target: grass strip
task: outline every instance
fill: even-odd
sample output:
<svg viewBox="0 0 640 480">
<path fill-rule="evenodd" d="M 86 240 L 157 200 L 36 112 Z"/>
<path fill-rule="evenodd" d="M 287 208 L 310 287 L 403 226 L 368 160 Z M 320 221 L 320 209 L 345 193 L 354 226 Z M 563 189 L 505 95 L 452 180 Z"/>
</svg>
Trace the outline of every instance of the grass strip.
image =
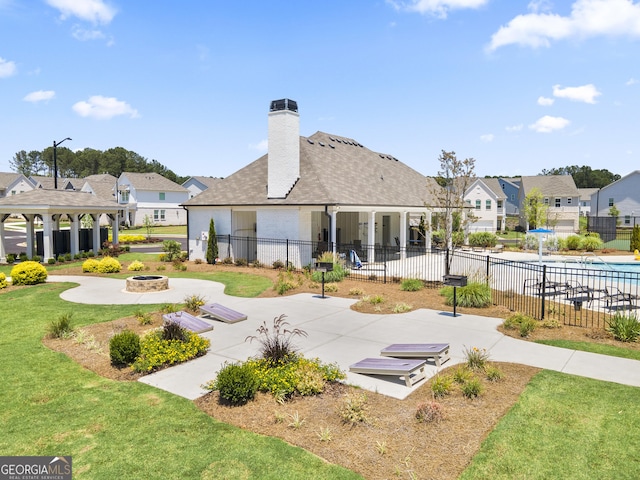
<svg viewBox="0 0 640 480">
<path fill-rule="evenodd" d="M 617 346 L 578 341 L 562 340 L 536 340 L 535 344 L 538 343 L 563 348 L 588 352 L 623 358 L 629 359 L 640 360 L 640 351 Z"/>
</svg>

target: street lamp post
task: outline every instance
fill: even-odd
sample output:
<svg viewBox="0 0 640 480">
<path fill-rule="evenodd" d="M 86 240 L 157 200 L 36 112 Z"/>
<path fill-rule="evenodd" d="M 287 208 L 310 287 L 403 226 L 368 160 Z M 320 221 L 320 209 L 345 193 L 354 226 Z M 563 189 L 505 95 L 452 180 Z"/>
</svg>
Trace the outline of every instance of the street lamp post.
<svg viewBox="0 0 640 480">
<path fill-rule="evenodd" d="M 58 185 L 57 184 L 57 146 L 67 140 L 72 140 L 72 139 L 68 137 L 56 143 L 56 141 L 53 142 L 53 151 L 54 173 L 54 189 L 58 190 L 57 189 Z"/>
</svg>

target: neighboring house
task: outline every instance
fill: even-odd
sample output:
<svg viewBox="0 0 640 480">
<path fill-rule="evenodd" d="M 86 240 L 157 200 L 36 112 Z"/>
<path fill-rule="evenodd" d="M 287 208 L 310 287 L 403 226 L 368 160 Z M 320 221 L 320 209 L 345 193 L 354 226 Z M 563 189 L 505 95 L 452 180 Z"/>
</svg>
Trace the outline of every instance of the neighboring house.
<svg viewBox="0 0 640 480">
<path fill-rule="evenodd" d="M 591 195 L 591 216 L 605 217 L 609 216 L 610 209 L 614 204 L 619 212 L 619 224 L 622 226 L 633 226 L 633 217 L 640 216 L 640 170 L 636 170 L 614 182 L 600 189 Z"/>
<path fill-rule="evenodd" d="M 589 216 L 591 213 L 591 199 L 592 195 L 598 191 L 598 188 L 577 188 L 580 194 L 579 203 L 579 212 L 580 216 Z"/>
<path fill-rule="evenodd" d="M 536 176 L 521 176 L 521 187 L 519 191 L 520 226 L 529 229 L 525 215 L 524 203 L 526 198 L 535 187 L 542 193 L 544 203 L 549 206 L 547 214 L 548 220 L 547 225 L 536 225 L 537 228 L 550 228 L 558 232 L 571 233 L 579 231 L 579 200 L 580 194 L 571 175 L 540 175 Z"/>
<path fill-rule="evenodd" d="M 503 192 L 501 185 L 498 179 L 494 178 L 477 178 L 471 184 L 465 193 L 464 199 L 471 208 L 470 213 L 475 219 L 468 227 L 468 232 L 479 232 L 484 231 L 495 232 L 504 230 L 505 224 L 506 209 L 505 208 L 506 196 Z"/>
<path fill-rule="evenodd" d="M 18 194 L 33 190 L 34 186 L 24 174 L 9 172 L 0 172 L 0 198 L 1 198 Z"/>
<path fill-rule="evenodd" d="M 324 251 L 332 243 L 368 246 L 368 261 L 375 259 L 375 245 L 397 246 L 401 257 L 407 244 L 422 242 L 411 225 L 417 224 L 422 215 L 432 216 L 425 205 L 433 205 L 431 188 L 439 188 L 433 179 L 428 179 L 390 155 L 372 151 L 350 138 L 317 132 L 309 137 L 300 136 L 298 107 L 294 101 L 284 99 L 271 102 L 268 118 L 268 153 L 183 204 L 188 211 L 189 255 L 191 259 L 205 259 L 210 219 L 214 218 L 217 234 L 255 238 L 300 240 L 297 254 L 288 259 L 297 265 L 307 265 L 318 251 Z M 274 249 L 258 243 L 252 251 L 234 252 L 235 256 L 268 264 L 285 258 L 270 258 Z M 313 242 L 318 242 L 317 252 L 308 246 Z M 426 246 L 430 246 L 430 235 L 426 234 Z"/>
<path fill-rule="evenodd" d="M 34 188 L 51 190 L 55 190 L 55 179 L 51 176 L 39 176 L 33 175 L 28 178 L 34 186 Z M 83 183 L 83 179 L 58 178 L 58 190 L 79 190 Z"/>
<path fill-rule="evenodd" d="M 519 212 L 518 195 L 521 183 L 520 178 L 501 178 L 498 179 L 501 189 L 505 196 L 505 214 L 508 216 L 517 216 Z"/>
<path fill-rule="evenodd" d="M 84 183 L 81 188 L 80 191 L 90 193 L 107 202 L 110 201 L 115 201 L 116 197 L 116 187 L 117 179 L 115 176 L 108 174 L 98 174 L 96 175 L 91 175 L 83 179 Z M 106 215 L 102 215 L 100 219 L 100 225 L 106 225 L 110 223 L 110 218 Z"/>
<path fill-rule="evenodd" d="M 221 178 L 213 177 L 198 176 L 194 176 L 185 181 L 185 182 L 181 185 L 189 190 L 189 198 L 192 198 L 211 187 L 212 187 L 218 182 L 222 180 Z"/>
<path fill-rule="evenodd" d="M 144 225 L 145 216 L 149 217 L 155 224 L 172 225 L 184 225 L 188 222 L 186 212 L 180 205 L 189 199 L 189 191 L 182 186 L 156 173 L 143 173 L 123 172 L 117 181 L 118 202 L 125 211 L 124 220 L 125 224 L 136 226 Z"/>
</svg>

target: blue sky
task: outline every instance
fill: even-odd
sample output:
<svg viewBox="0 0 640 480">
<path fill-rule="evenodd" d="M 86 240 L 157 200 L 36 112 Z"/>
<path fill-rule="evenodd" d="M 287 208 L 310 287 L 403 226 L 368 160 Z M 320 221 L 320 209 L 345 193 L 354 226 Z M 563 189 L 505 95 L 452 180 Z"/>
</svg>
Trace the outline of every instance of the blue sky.
<svg viewBox="0 0 640 480">
<path fill-rule="evenodd" d="M 9 160 L 20 150 L 41 150 L 66 137 L 74 139 L 63 145 L 74 149 L 123 147 L 165 165 L 179 175 L 227 176 L 265 153 L 269 101 L 287 97 L 299 102 L 301 135 L 310 136 L 318 130 L 354 139 L 374 151 L 390 154 L 426 175 L 436 175 L 440 150 L 455 151 L 459 158 L 474 157 L 478 175 L 535 175 L 546 169 L 571 165 L 586 165 L 624 175 L 637 168 L 640 151 L 640 2 L 625 0 L 526 1 L 508 0 L 259 0 L 231 1 L 105 0 L 0 0 L 0 171 L 10 171 Z"/>
</svg>

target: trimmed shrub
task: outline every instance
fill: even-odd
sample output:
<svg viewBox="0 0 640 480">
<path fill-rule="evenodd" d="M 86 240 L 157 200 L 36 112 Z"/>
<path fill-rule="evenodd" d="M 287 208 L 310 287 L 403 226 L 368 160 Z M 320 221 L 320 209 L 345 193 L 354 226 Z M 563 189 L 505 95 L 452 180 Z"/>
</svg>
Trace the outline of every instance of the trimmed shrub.
<svg viewBox="0 0 640 480">
<path fill-rule="evenodd" d="M 218 373 L 213 385 L 213 390 L 218 390 L 221 398 L 235 405 L 244 404 L 251 400 L 253 400 L 258 389 L 259 381 L 252 368 L 246 364 L 226 363 Z"/>
<path fill-rule="evenodd" d="M 528 337 L 531 332 L 533 332 L 538 325 L 538 321 L 532 317 L 521 313 L 515 313 L 506 318 L 502 325 L 506 329 L 519 329 L 521 337 Z"/>
<path fill-rule="evenodd" d="M 4 273 L 0 272 L 0 289 L 6 288 L 8 285 L 8 283 L 6 279 L 6 275 Z"/>
<path fill-rule="evenodd" d="M 6 256 L 6 260 L 8 264 L 11 264 L 15 262 L 16 258 L 16 254 L 12 253 L 8 253 Z"/>
<path fill-rule="evenodd" d="M 170 262 L 175 259 L 179 259 L 181 252 L 181 245 L 179 242 L 172 240 L 163 240 L 163 251 L 165 255 L 164 260 Z"/>
<path fill-rule="evenodd" d="M 121 366 L 133 363 L 141 352 L 141 342 L 138 334 L 129 330 L 125 330 L 111 337 L 109 344 L 109 349 L 111 364 Z"/>
<path fill-rule="evenodd" d="M 576 250 L 580 249 L 581 243 L 581 237 L 577 235 L 571 235 L 566 238 L 566 246 L 568 250 Z"/>
<path fill-rule="evenodd" d="M 603 243 L 599 236 L 589 235 L 590 236 L 585 236 L 582 242 L 582 248 L 587 251 L 592 252 L 595 250 L 599 250 L 603 248 Z"/>
<path fill-rule="evenodd" d="M 46 268 L 38 262 L 30 261 L 24 261 L 13 267 L 10 273 L 13 285 L 33 285 L 45 282 L 48 276 Z"/>
<path fill-rule="evenodd" d="M 492 301 L 490 286 L 485 283 L 475 282 L 470 282 L 464 287 L 458 287 L 456 296 L 457 306 L 463 307 L 480 308 L 489 306 Z M 450 286 L 447 286 L 441 289 L 440 294 L 444 296 L 446 305 L 453 305 L 453 299 L 454 287 Z"/>
<path fill-rule="evenodd" d="M 468 237 L 469 245 L 475 247 L 481 247 L 486 248 L 495 246 L 497 242 L 497 236 L 490 232 L 473 232 L 475 233 L 470 233 Z"/>
<path fill-rule="evenodd" d="M 100 273 L 116 273 L 120 272 L 121 268 L 122 268 L 120 262 L 116 259 L 112 257 L 102 257 L 96 270 Z"/>
<path fill-rule="evenodd" d="M 89 258 L 83 262 L 82 267 L 83 272 L 88 273 L 94 273 L 98 272 L 99 261 L 93 258 Z"/>
<path fill-rule="evenodd" d="M 421 279 L 409 278 L 402 281 L 400 288 L 403 291 L 418 291 L 424 288 L 424 283 Z"/>
<path fill-rule="evenodd" d="M 140 271 L 144 270 L 145 266 L 144 263 L 141 262 L 137 260 L 131 262 L 127 268 L 128 271 Z"/>
<path fill-rule="evenodd" d="M 633 252 L 640 249 L 640 225 L 635 224 L 633 228 L 630 243 L 630 251 Z"/>
</svg>

